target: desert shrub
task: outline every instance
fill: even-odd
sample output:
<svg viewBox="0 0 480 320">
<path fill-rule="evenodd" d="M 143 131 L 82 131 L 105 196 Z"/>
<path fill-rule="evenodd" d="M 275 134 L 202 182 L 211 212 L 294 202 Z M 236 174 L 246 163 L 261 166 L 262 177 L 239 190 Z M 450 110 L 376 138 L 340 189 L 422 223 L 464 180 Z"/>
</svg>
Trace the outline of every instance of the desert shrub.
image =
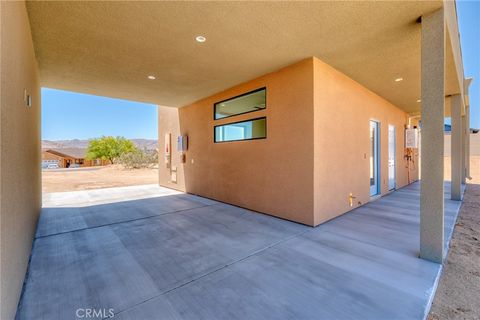
<svg viewBox="0 0 480 320">
<path fill-rule="evenodd" d="M 155 150 L 141 150 L 137 149 L 131 152 L 123 154 L 118 158 L 118 162 L 128 169 L 149 168 L 154 166 L 158 164 L 158 152 Z"/>
</svg>

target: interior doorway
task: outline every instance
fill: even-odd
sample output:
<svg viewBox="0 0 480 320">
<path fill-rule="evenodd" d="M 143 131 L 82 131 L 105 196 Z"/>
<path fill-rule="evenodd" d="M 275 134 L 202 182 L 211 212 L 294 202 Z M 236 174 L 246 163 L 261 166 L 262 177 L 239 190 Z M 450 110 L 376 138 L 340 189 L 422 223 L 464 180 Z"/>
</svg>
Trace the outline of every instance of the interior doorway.
<svg viewBox="0 0 480 320">
<path fill-rule="evenodd" d="M 370 196 L 374 196 L 379 194 L 379 123 L 376 121 L 370 121 Z"/>
<path fill-rule="evenodd" d="M 388 129 L 388 187 L 389 191 L 394 190 L 396 187 L 396 131 L 395 126 L 389 124 Z"/>
</svg>

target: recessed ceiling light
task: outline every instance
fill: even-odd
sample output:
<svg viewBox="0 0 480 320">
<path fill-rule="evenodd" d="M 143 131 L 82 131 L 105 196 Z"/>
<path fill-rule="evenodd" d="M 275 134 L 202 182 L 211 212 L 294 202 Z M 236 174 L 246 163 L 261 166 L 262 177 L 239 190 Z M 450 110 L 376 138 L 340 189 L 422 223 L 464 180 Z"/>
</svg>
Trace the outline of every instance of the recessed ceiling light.
<svg viewBox="0 0 480 320">
<path fill-rule="evenodd" d="M 420 103 L 421 101 L 421 99 L 419 99 L 415 102 Z"/>
<path fill-rule="evenodd" d="M 404 81 L 403 80 L 403 78 L 399 77 L 400 78 L 396 78 L 395 81 L 396 82 Z"/>
<path fill-rule="evenodd" d="M 206 37 L 200 35 L 198 36 L 194 39 L 198 42 L 202 43 L 206 41 Z"/>
<path fill-rule="evenodd" d="M 155 76 L 151 75 L 150 74 L 147 78 L 151 80 L 155 80 L 157 78 Z"/>
</svg>

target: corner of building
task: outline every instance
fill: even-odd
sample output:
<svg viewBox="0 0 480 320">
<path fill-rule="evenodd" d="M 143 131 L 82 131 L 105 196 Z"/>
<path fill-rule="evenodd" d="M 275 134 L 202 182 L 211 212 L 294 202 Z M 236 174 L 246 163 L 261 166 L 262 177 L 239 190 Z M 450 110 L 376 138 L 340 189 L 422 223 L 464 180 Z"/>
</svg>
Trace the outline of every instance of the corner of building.
<svg viewBox="0 0 480 320">
<path fill-rule="evenodd" d="M 404 130 L 408 120 L 408 115 L 402 110 L 319 59 L 314 57 L 314 181 L 315 225 L 325 222 L 366 203 L 371 200 L 369 187 L 370 155 L 369 122 L 374 121 L 379 124 L 379 195 L 386 195 L 389 191 L 388 180 L 388 152 L 389 126 L 394 127 L 396 132 L 395 139 L 395 175 L 396 183 L 395 188 L 399 188 L 408 184 L 408 170 L 405 165 L 404 148 Z"/>
<path fill-rule="evenodd" d="M 0 164 L 1 184 L 0 188 L 1 254 L 1 286 L 0 291 L 1 319 L 14 319 L 30 255 L 30 251 L 41 206 L 41 172 L 38 167 L 41 160 L 40 133 L 40 91 L 37 68 L 27 12 L 24 1 L 9 2 L 1 1 L 1 8 L 1 78 L 0 101 L 1 105 Z"/>
<path fill-rule="evenodd" d="M 159 179 L 159 185 L 185 192 L 186 191 L 185 184 L 184 164 L 182 157 L 182 153 L 177 150 L 177 138 L 183 134 L 180 127 L 179 110 L 172 107 L 158 106 L 158 139 L 159 161 L 158 173 Z"/>
</svg>

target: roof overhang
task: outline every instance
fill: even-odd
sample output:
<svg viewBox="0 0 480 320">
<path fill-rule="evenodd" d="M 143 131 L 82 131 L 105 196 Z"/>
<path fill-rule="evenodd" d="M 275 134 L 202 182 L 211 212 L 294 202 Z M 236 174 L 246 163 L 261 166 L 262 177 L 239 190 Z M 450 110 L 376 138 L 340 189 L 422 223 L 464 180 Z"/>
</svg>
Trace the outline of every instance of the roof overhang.
<svg viewBox="0 0 480 320">
<path fill-rule="evenodd" d="M 456 16 L 451 16 L 453 2 L 434 1 L 346 2 L 110 2 L 55 2 L 36 1 L 27 3 L 42 86 L 176 107 L 180 107 L 309 57 L 316 56 L 409 113 L 414 114 L 420 110 L 420 55 L 421 25 L 418 18 L 444 6 L 447 14 L 446 95 L 460 93 L 463 89 L 463 68 L 461 64 Z M 202 44 L 195 41 L 197 35 L 204 35 L 208 40 Z M 147 75 L 154 75 L 156 80 L 148 80 Z M 399 82 L 394 81 L 398 78 L 404 78 Z"/>
<path fill-rule="evenodd" d="M 41 151 L 44 152 L 46 152 L 57 155 L 58 156 L 66 158 L 80 159 L 84 159 L 85 157 L 85 155 L 75 154 L 70 153 L 67 151 L 64 152 L 53 149 L 45 149 Z M 78 150 L 77 152 L 73 151 L 78 154 Z"/>
</svg>

